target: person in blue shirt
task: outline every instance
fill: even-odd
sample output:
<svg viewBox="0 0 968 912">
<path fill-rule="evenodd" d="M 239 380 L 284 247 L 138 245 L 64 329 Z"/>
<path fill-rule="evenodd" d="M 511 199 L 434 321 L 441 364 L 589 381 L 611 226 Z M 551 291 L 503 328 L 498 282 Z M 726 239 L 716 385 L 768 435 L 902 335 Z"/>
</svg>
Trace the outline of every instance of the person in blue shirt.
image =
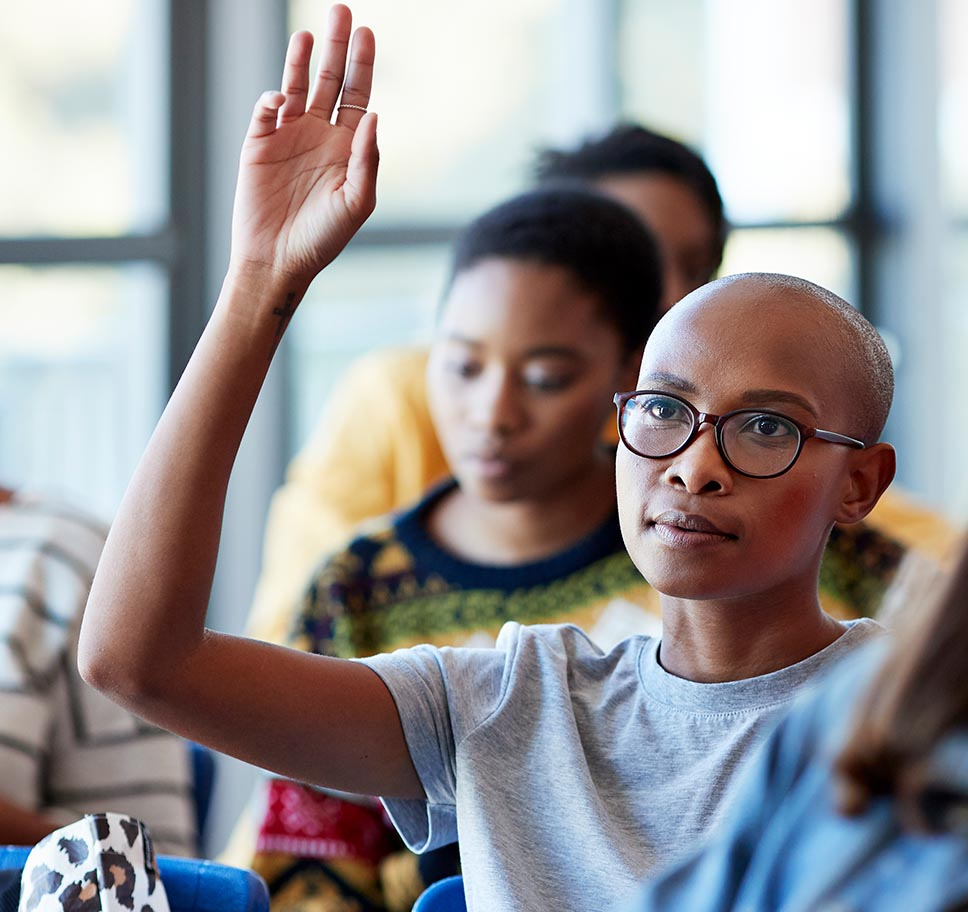
<svg viewBox="0 0 968 912">
<path fill-rule="evenodd" d="M 691 912 L 845 910 L 900 912 L 968 909 L 968 676 L 964 673 L 968 639 L 968 550 L 967 546 L 946 591 L 923 610 L 912 613 L 908 628 L 890 647 L 882 640 L 852 655 L 783 719 L 752 761 L 725 823 L 705 846 L 648 884 L 639 896 L 633 912 L 687 909 Z"/>
</svg>

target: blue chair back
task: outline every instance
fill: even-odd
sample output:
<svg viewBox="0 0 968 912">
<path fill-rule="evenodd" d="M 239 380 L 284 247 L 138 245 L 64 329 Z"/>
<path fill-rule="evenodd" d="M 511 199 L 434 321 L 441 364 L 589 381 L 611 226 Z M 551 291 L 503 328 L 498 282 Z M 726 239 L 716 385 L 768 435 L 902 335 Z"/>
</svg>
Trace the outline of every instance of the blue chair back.
<svg viewBox="0 0 968 912">
<path fill-rule="evenodd" d="M 214 753 L 204 746 L 193 742 L 188 742 L 191 763 L 198 845 L 200 854 L 207 855 L 206 828 L 213 790 L 216 769 Z"/>
<path fill-rule="evenodd" d="M 429 886 L 419 897 L 413 907 L 412 912 L 466 912 L 466 904 L 462 877 L 458 875 L 445 878 Z"/>
<path fill-rule="evenodd" d="M 158 856 L 159 873 L 167 895 L 171 912 L 269 912 L 269 894 L 264 880 L 250 870 L 232 867 L 204 860 L 169 856 Z M 0 846 L 0 870 L 13 869 L 22 870 L 32 847 Z"/>
</svg>

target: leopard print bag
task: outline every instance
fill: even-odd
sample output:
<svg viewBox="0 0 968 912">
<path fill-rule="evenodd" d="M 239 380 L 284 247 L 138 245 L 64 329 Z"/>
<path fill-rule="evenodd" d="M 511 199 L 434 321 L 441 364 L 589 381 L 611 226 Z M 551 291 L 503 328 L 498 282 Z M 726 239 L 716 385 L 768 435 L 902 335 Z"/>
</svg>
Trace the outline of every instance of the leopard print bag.
<svg viewBox="0 0 968 912">
<path fill-rule="evenodd" d="M 51 833 L 33 847 L 23 869 L 18 912 L 170 912 L 167 896 L 159 876 L 150 836 L 144 824 L 134 818 L 115 813 L 91 814 Z"/>
</svg>

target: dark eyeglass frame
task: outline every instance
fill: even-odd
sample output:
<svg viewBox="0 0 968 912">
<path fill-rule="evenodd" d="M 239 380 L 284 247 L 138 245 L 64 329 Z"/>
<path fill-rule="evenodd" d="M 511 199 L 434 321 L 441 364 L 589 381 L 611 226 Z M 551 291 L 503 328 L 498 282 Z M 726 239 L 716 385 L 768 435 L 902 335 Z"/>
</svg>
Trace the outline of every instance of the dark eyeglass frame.
<svg viewBox="0 0 968 912">
<path fill-rule="evenodd" d="M 724 461 L 733 471 L 750 478 L 765 479 L 778 477 L 790 471 L 800 456 L 805 442 L 811 438 L 847 446 L 857 449 L 866 449 L 866 444 L 859 440 L 848 436 L 806 425 L 781 412 L 770 409 L 745 408 L 733 410 L 719 415 L 701 412 L 690 402 L 678 395 L 661 390 L 647 389 L 616 393 L 613 398 L 617 411 L 618 432 L 623 445 L 631 452 L 640 457 L 650 459 L 665 459 L 681 453 L 695 440 L 703 423 L 713 425 L 717 448 Z M 788 465 L 780 471 L 767 475 L 752 474 L 737 467 L 727 455 L 722 438 L 722 427 L 727 420 L 741 414 L 774 416 L 794 426 L 798 432 L 797 448 Z M 624 410 L 628 402 L 635 397 L 647 395 L 658 396 L 674 400 L 685 406 L 693 416 L 693 426 L 684 442 L 667 454 L 654 456 L 643 453 L 631 446 L 625 436 L 622 419 Z"/>
</svg>

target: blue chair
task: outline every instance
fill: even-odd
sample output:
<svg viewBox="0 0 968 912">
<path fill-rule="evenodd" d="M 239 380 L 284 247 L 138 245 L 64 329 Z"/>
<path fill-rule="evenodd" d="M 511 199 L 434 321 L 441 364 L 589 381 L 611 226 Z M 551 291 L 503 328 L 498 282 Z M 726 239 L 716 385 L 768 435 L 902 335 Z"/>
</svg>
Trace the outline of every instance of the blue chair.
<svg viewBox="0 0 968 912">
<path fill-rule="evenodd" d="M 413 907 L 412 912 L 466 912 L 466 904 L 462 877 L 458 875 L 445 878 L 429 886 L 419 897 Z"/>
<path fill-rule="evenodd" d="M 213 790 L 216 769 L 214 753 L 205 746 L 192 742 L 187 742 L 190 754 L 198 846 L 200 854 L 205 855 L 207 846 L 206 839 L 207 833 L 206 828 Z"/>
<path fill-rule="evenodd" d="M 269 894 L 264 880 L 250 870 L 232 867 L 204 860 L 169 856 L 158 856 L 159 873 L 167 895 L 171 912 L 269 912 Z M 18 869 L 22 870 L 32 847 L 0 846 L 0 870 Z"/>
</svg>

